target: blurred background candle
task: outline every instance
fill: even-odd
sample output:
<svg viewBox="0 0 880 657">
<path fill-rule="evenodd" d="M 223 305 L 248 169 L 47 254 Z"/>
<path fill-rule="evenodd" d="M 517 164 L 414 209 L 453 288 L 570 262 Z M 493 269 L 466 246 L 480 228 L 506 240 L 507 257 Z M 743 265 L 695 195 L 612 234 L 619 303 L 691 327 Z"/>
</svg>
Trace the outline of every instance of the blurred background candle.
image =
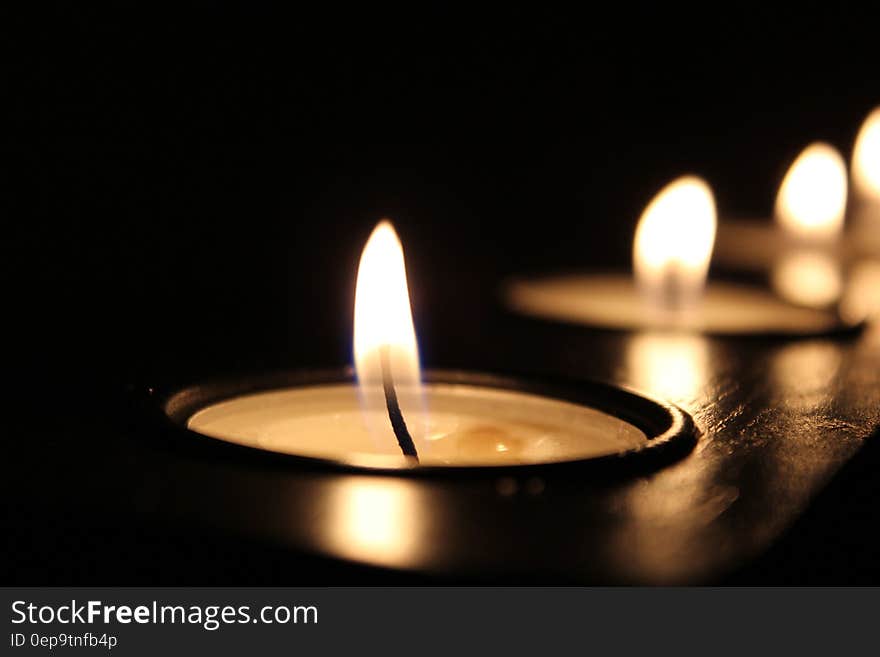
<svg viewBox="0 0 880 657">
<path fill-rule="evenodd" d="M 843 289 L 843 277 L 842 264 L 836 252 L 842 232 L 847 196 L 847 178 L 845 162 L 837 150 L 825 143 L 817 142 L 807 147 L 791 165 L 778 191 L 775 207 L 775 219 L 788 243 L 775 256 L 771 278 L 773 288 L 783 298 L 799 305 L 821 308 L 831 306 L 840 299 Z"/>
<path fill-rule="evenodd" d="M 796 306 L 780 299 L 769 290 L 759 287 L 715 280 L 707 282 L 716 231 L 716 209 L 712 191 L 706 182 L 696 176 L 686 176 L 675 180 L 662 189 L 648 205 L 639 220 L 633 243 L 633 275 L 618 273 L 577 273 L 512 280 L 504 289 L 505 301 L 513 311 L 532 317 L 602 328 L 625 329 L 667 329 L 724 334 L 816 334 L 837 329 L 842 325 L 836 313 Z"/>
<path fill-rule="evenodd" d="M 804 149 L 790 165 L 777 193 L 773 223 L 759 219 L 747 220 L 725 217 L 719 222 L 716 258 L 719 264 L 758 271 L 767 270 L 777 263 L 781 255 L 804 243 L 820 244 L 840 261 L 847 261 L 865 255 L 880 255 L 880 106 L 867 116 L 857 133 L 852 152 L 849 183 L 843 157 L 832 145 L 817 141 Z"/>
<path fill-rule="evenodd" d="M 852 221 L 855 236 L 861 241 L 875 254 L 880 256 L 880 107 L 876 107 L 863 123 L 856 139 L 852 155 L 851 172 L 853 190 L 851 207 Z"/>
<path fill-rule="evenodd" d="M 880 310 L 880 155 L 880 107 L 868 115 L 859 130 L 852 150 L 850 186 L 843 157 L 829 144 L 817 142 L 805 148 L 790 166 L 777 193 L 773 222 L 725 219 L 719 222 L 716 261 L 728 271 L 749 271 L 767 275 L 776 293 L 794 304 L 817 308 L 835 306 L 847 322 L 854 323 L 873 318 Z"/>
<path fill-rule="evenodd" d="M 841 239 L 848 195 L 846 165 L 840 153 L 832 146 L 823 142 L 814 142 L 802 150 L 789 166 L 777 191 L 772 221 L 730 219 L 726 216 L 718 224 L 718 241 L 715 255 L 717 263 L 733 271 L 741 270 L 765 273 L 778 266 L 783 256 L 798 252 L 825 253 L 838 259 L 842 246 Z M 806 293 L 799 289 L 794 296 Z M 808 271 L 809 267 L 803 266 L 801 272 Z"/>
<path fill-rule="evenodd" d="M 644 212 L 636 229 L 633 248 L 633 266 L 636 280 L 647 304 L 655 314 L 689 314 L 701 303 L 709 267 L 716 229 L 716 213 L 713 195 L 707 184 L 699 178 L 688 176 L 679 179 L 668 185 L 653 199 Z"/>
<path fill-rule="evenodd" d="M 853 317 L 861 316 L 875 318 L 880 314 L 880 107 L 876 107 L 870 114 L 861 127 L 855 142 L 851 166 L 852 190 L 850 209 L 852 239 L 857 255 L 849 270 L 846 289 L 841 305 L 844 312 Z"/>
</svg>

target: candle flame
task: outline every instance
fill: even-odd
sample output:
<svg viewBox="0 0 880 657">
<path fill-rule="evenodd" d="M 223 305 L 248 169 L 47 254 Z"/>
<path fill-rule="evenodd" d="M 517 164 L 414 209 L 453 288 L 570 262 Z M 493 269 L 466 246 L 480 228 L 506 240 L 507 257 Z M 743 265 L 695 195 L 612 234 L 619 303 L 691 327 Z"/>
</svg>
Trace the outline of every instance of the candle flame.
<svg viewBox="0 0 880 657">
<path fill-rule="evenodd" d="M 424 433 L 419 427 L 423 414 L 418 350 L 411 310 L 402 244 L 389 220 L 382 220 L 374 229 L 365 246 L 360 260 L 356 285 L 354 315 L 354 360 L 362 403 L 370 430 L 383 444 L 390 441 L 393 446 L 395 439 L 390 422 L 385 412 L 386 400 L 383 388 L 383 377 L 390 377 L 393 381 L 401 411 L 407 423 L 411 437 L 418 443 Z"/>
<path fill-rule="evenodd" d="M 876 107 L 862 125 L 855 143 L 852 161 L 852 176 L 854 189 L 859 196 L 880 203 L 880 107 Z"/>
<path fill-rule="evenodd" d="M 639 221 L 634 240 L 633 262 L 637 282 L 652 302 L 666 309 L 681 309 L 694 304 L 701 295 L 708 272 L 716 231 L 716 211 L 712 190 L 705 181 L 695 176 L 684 176 L 675 180 L 662 189 L 647 206 Z"/>
<path fill-rule="evenodd" d="M 784 178 L 777 195 L 775 211 L 776 219 L 792 236 L 812 240 L 827 241 L 837 236 L 842 228 L 847 196 L 847 177 L 845 161 L 837 150 L 826 143 L 816 142 L 804 149 L 790 167 Z"/>
</svg>

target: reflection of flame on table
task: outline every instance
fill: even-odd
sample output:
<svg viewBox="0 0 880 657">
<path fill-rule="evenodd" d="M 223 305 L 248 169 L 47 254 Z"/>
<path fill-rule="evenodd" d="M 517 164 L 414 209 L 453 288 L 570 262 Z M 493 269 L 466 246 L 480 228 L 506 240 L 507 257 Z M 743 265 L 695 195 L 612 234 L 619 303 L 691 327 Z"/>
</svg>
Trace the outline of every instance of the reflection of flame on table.
<svg viewBox="0 0 880 657">
<path fill-rule="evenodd" d="M 403 479 L 384 477 L 351 476 L 340 478 L 327 492 L 327 496 L 322 505 L 327 516 L 320 524 L 323 542 L 332 553 L 358 562 L 371 562 L 389 566 L 405 567 L 416 559 L 426 522 L 430 515 L 417 485 Z"/>
<path fill-rule="evenodd" d="M 646 333 L 634 335 L 627 344 L 626 361 L 628 370 L 627 377 L 637 388 L 665 397 L 680 403 L 693 399 L 704 389 L 706 384 L 708 357 L 708 346 L 705 340 L 697 335 L 669 333 Z"/>
<path fill-rule="evenodd" d="M 797 249 L 780 257 L 772 272 L 772 284 L 777 294 L 786 300 L 797 305 L 816 308 L 829 307 L 840 299 L 843 289 L 842 273 L 836 260 L 832 255 L 819 251 Z"/>
<path fill-rule="evenodd" d="M 770 369 L 775 391 L 779 397 L 778 401 L 790 407 L 806 410 L 815 410 L 827 399 L 828 391 L 832 389 L 834 380 L 839 371 L 842 357 L 838 344 L 827 341 L 811 341 L 795 343 L 786 346 L 773 356 Z"/>
<path fill-rule="evenodd" d="M 841 303 L 841 314 L 847 321 L 854 322 L 866 320 L 876 320 L 880 315 L 880 260 L 865 260 L 854 265 L 849 274 L 846 291 Z"/>
<path fill-rule="evenodd" d="M 642 481 L 627 489 L 616 499 L 613 510 L 630 521 L 622 523 L 612 535 L 607 550 L 610 558 L 626 564 L 627 569 L 654 583 L 663 584 L 679 581 L 686 572 L 688 576 L 710 570 L 712 562 L 721 551 L 729 549 L 729 545 L 715 544 L 713 526 L 724 525 L 723 517 L 740 499 L 740 489 L 736 486 L 720 483 L 712 467 L 696 468 L 673 468 L 660 473 L 653 481 Z"/>
</svg>

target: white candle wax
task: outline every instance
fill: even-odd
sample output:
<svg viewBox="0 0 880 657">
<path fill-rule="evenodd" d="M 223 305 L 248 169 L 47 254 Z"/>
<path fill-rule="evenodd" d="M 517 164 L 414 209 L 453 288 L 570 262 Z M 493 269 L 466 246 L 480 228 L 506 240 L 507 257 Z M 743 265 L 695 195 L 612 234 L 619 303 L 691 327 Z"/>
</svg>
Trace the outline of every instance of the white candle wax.
<svg viewBox="0 0 880 657">
<path fill-rule="evenodd" d="M 841 328 L 842 323 L 837 313 L 794 306 L 759 288 L 710 281 L 698 303 L 682 312 L 660 310 L 643 295 L 629 274 L 571 274 L 515 281 L 508 285 L 505 291 L 506 302 L 512 310 L 528 316 L 595 327 L 629 330 L 654 328 L 691 330 L 709 333 L 736 335 L 763 334 L 818 334 Z"/>
<path fill-rule="evenodd" d="M 423 385 L 427 412 L 424 417 L 406 417 L 407 423 L 425 422 L 425 437 L 418 446 L 422 466 L 489 466 L 565 462 L 619 453 L 644 447 L 649 439 L 641 429 L 621 419 L 590 407 L 527 393 L 468 385 L 435 383 Z M 380 410 L 363 411 L 355 384 L 336 384 L 282 389 L 245 395 L 221 401 L 196 412 L 186 423 L 190 430 L 233 443 L 275 452 L 369 466 L 398 466 L 406 463 L 390 427 L 382 436 L 369 429 L 382 423 Z"/>
</svg>

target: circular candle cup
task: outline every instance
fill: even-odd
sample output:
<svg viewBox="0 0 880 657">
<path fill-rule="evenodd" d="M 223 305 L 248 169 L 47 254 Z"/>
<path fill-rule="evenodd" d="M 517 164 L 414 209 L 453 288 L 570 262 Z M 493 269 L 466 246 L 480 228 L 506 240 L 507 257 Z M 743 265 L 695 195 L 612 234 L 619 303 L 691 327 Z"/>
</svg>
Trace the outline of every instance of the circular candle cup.
<svg viewBox="0 0 880 657">
<path fill-rule="evenodd" d="M 684 330 L 719 335 L 744 336 L 809 336 L 826 334 L 855 329 L 859 324 L 845 322 L 836 311 L 806 308 L 792 305 L 780 299 L 767 290 L 754 286 L 714 281 L 708 283 L 701 299 L 695 308 L 680 312 L 658 310 L 648 302 L 630 274 L 602 273 L 576 273 L 510 281 L 503 290 L 504 302 L 513 311 L 530 317 L 598 328 L 621 330 Z"/>
<path fill-rule="evenodd" d="M 416 473 L 591 464 L 608 471 L 653 466 L 689 452 L 698 436 L 691 417 L 673 405 L 618 387 L 592 382 L 541 384 L 490 375 L 438 371 L 424 373 L 424 392 L 428 409 L 428 429 L 418 465 L 402 456 L 390 430 L 384 441 L 368 432 L 351 372 L 292 372 L 262 375 L 190 386 L 161 397 L 161 409 L 182 439 L 244 455 L 288 458 L 305 465 Z"/>
</svg>

